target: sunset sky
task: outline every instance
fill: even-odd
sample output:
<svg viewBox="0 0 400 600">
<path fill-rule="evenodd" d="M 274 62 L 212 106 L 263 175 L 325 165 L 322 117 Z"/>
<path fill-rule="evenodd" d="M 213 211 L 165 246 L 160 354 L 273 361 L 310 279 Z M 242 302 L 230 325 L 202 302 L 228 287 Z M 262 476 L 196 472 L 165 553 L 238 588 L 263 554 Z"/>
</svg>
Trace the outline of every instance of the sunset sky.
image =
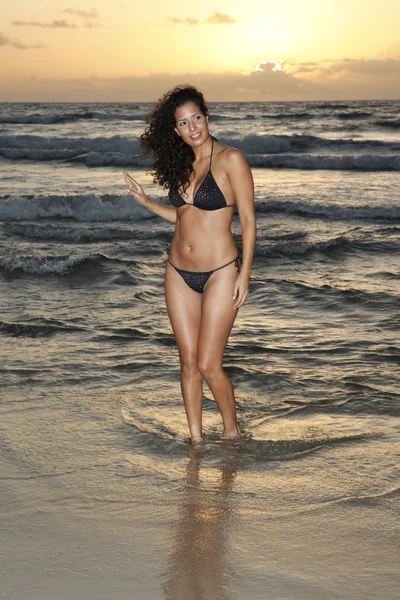
<svg viewBox="0 0 400 600">
<path fill-rule="evenodd" d="M 395 99 L 400 98 L 400 4 L 399 0 L 303 0 L 270 1 L 266 0 L 203 0 L 197 3 L 178 0 L 173 2 L 147 1 L 75 0 L 16 0 L 12 2 L 0 1 L 0 101 L 153 101 L 169 88 L 180 83 L 190 83 L 199 86 L 209 101 Z"/>
</svg>

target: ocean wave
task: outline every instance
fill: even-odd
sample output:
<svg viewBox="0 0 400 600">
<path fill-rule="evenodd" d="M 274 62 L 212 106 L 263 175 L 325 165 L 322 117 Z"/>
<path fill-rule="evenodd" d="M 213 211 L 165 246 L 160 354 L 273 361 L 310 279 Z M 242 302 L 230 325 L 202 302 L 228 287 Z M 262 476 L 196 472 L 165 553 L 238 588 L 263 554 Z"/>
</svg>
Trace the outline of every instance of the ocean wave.
<svg viewBox="0 0 400 600">
<path fill-rule="evenodd" d="M 10 160 L 30 160 L 38 162 L 49 162 L 57 160 L 62 162 L 81 163 L 91 167 L 107 167 L 111 166 L 122 167 L 138 167 L 147 169 L 151 167 L 151 159 L 138 155 L 134 155 L 119 153 L 113 153 L 109 152 L 105 153 L 95 152 L 79 152 L 67 149 L 47 150 L 15 149 L 0 149 L 0 155 Z"/>
<path fill-rule="evenodd" d="M 42 224 L 8 222 L 4 226 L 4 231 L 8 234 L 30 239 L 59 241 L 79 243 L 86 243 L 118 239 L 121 240 L 132 239 L 136 239 L 136 232 L 120 227 L 83 227 L 56 225 L 50 223 Z"/>
<path fill-rule="evenodd" d="M 344 248 L 350 245 L 349 239 L 345 236 L 338 236 L 327 240 L 311 241 L 302 241 L 290 242 L 286 241 L 273 244 L 267 244 L 259 243 L 256 247 L 255 252 L 255 256 L 261 256 L 273 258 L 283 256 L 292 257 L 303 256 L 315 252 L 325 252 L 339 247 Z"/>
<path fill-rule="evenodd" d="M 126 196 L 108 195 L 98 196 L 91 194 L 89 195 L 63 196 L 51 195 L 34 198 L 24 197 L 14 197 L 0 198 L 0 220 L 7 221 L 34 220 L 44 218 L 67 218 L 82 221 L 98 222 L 105 221 L 133 221 L 154 218 L 154 214 L 139 205 L 130 195 Z"/>
<path fill-rule="evenodd" d="M 311 104 L 312 108 L 317 108 L 315 109 L 322 110 L 341 109 L 353 108 L 353 106 L 348 104 L 345 104 L 340 101 L 336 102 L 338 103 L 330 103 L 326 102 L 320 103 L 316 103 L 312 102 Z"/>
<path fill-rule="evenodd" d="M 16 337 L 45 337 L 60 332 L 70 332 L 83 331 L 86 330 L 82 327 L 67 325 L 61 322 L 47 322 L 36 324 L 38 323 L 28 323 L 8 322 L 0 321 L 0 334 L 9 335 Z"/>
<path fill-rule="evenodd" d="M 261 240 L 257 245 L 255 251 L 255 256 L 260 256 L 270 258 L 278 258 L 283 256 L 291 258 L 306 256 L 316 252 L 328 253 L 340 251 L 351 253 L 355 251 L 386 254 L 398 254 L 400 251 L 400 244 L 393 242 L 394 243 L 371 241 L 371 243 L 363 242 L 344 235 L 339 235 L 328 239 L 322 240 L 298 241 L 285 241 L 274 243 L 269 243 Z M 379 294 L 374 296 L 378 298 Z"/>
<path fill-rule="evenodd" d="M 74 257 L 70 256 L 53 256 L 31 257 L 6 257 L 0 258 L 0 268 L 9 272 L 21 271 L 28 274 L 37 275 L 64 275 L 72 271 L 83 264 L 98 263 L 108 258 L 101 254 L 90 254 L 92 255 Z"/>
<path fill-rule="evenodd" d="M 262 118 L 267 119 L 282 120 L 287 119 L 285 120 L 292 119 L 300 119 L 298 120 L 306 119 L 306 120 L 310 119 L 317 118 L 317 115 L 313 114 L 310 112 L 284 112 L 286 113 L 268 114 L 261 114 Z"/>
<path fill-rule="evenodd" d="M 52 195 L 35 197 L 0 197 L 0 220 L 5 221 L 5 229 L 8 233 L 25 237 L 82 242 L 104 239 L 145 239 L 149 236 L 170 236 L 170 230 L 131 232 L 128 228 L 110 226 L 87 228 L 70 227 L 47 223 L 39 225 L 35 223 L 19 224 L 18 221 L 32 221 L 51 218 L 64 219 L 72 219 L 79 222 L 99 222 L 122 221 L 136 222 L 157 218 L 153 213 L 137 204 L 131 196 L 105 195 L 101 196 L 91 195 L 61 196 Z M 366 204 L 353 206 L 331 203 L 327 204 L 284 199 L 286 200 L 257 200 L 255 206 L 256 213 L 261 214 L 277 212 L 307 217 L 324 218 L 330 220 L 345 220 L 400 221 L 400 206 L 371 206 Z M 154 200 L 160 201 L 159 197 Z"/>
<path fill-rule="evenodd" d="M 313 284 L 287 279 L 276 279 L 268 278 L 266 282 L 272 282 L 279 287 L 285 287 L 289 289 L 295 288 L 299 290 L 300 295 L 305 297 L 312 296 L 316 293 L 329 297 L 344 299 L 344 300 L 353 304 L 357 302 L 377 306 L 378 304 L 391 306 L 393 302 L 397 300 L 399 294 L 392 293 L 388 291 L 371 291 L 349 287 L 337 287 L 332 284 L 323 283 L 319 284 L 314 282 Z M 344 346 L 353 347 L 353 341 L 345 341 L 336 347 L 336 351 L 342 353 Z M 333 353 L 335 351 L 329 343 L 326 352 Z M 345 238 L 344 245 L 351 245 Z M 323 341 L 322 345 L 326 344 Z"/>
<path fill-rule="evenodd" d="M 290 168 L 336 169 L 399 170 L 399 155 L 390 156 L 386 153 L 400 150 L 400 142 L 394 141 L 339 139 L 333 139 L 303 134 L 289 135 L 249 135 L 242 138 L 233 136 L 220 137 L 220 142 L 239 149 L 247 155 L 253 166 L 266 167 L 275 166 Z M 20 160 L 25 159 L 39 161 L 63 160 L 70 162 L 80 162 L 90 166 L 133 166 L 148 167 L 151 163 L 150 157 L 142 155 L 138 138 L 119 135 L 104 137 L 87 138 L 51 137 L 32 135 L 9 136 L 4 134 L 0 139 L 0 155 L 11 160 Z M 341 154 L 315 155 L 302 153 L 319 151 L 322 149 L 326 152 L 336 152 Z M 355 156 L 354 152 L 368 152 L 368 154 Z M 374 149 L 385 154 L 371 154 Z"/>
<path fill-rule="evenodd" d="M 371 112 L 356 111 L 352 111 L 350 112 L 343 112 L 335 114 L 335 117 L 341 119 L 354 119 L 367 118 L 373 115 L 372 114 Z"/>
<path fill-rule="evenodd" d="M 329 204 L 309 203 L 300 201 L 289 201 L 273 200 L 266 202 L 258 202 L 256 205 L 256 211 L 261 213 L 280 212 L 302 216 L 310 217 L 322 217 L 334 220 L 346 220 L 350 219 L 361 220 L 370 220 L 374 221 L 379 220 L 400 220 L 400 206 L 372 206 L 368 205 L 354 206 L 346 206 L 331 203 Z"/>
<path fill-rule="evenodd" d="M 268 168 L 314 170 L 375 171 L 400 171 L 400 155 L 387 155 L 365 154 L 360 156 L 354 155 L 347 155 L 341 156 L 337 155 L 293 154 L 280 154 L 279 146 L 283 151 L 283 145 L 277 140 L 274 151 L 269 154 L 256 154 L 247 153 L 247 158 L 250 166 L 254 168 Z M 117 153 L 100 153 L 96 152 L 78 153 L 71 150 L 48 150 L 0 149 L 0 153 L 6 158 L 16 160 L 50 161 L 59 160 L 74 163 L 82 163 L 89 167 L 113 167 L 151 169 L 151 160 L 147 157 Z"/>
<path fill-rule="evenodd" d="M 399 129 L 400 127 L 400 119 L 393 119 L 391 120 L 378 120 L 374 122 L 376 126 L 394 129 Z"/>
<path fill-rule="evenodd" d="M 54 150 L 67 149 L 78 151 L 115 152 L 124 153 L 134 153 L 140 151 L 139 141 L 137 138 L 119 135 L 104 137 L 105 136 L 91 138 L 85 137 L 76 138 L 66 137 L 48 137 L 30 134 L 13 136 L 7 135 L 0 136 L 0 149 L 10 148 L 23 149 Z"/>
<path fill-rule="evenodd" d="M 110 113 L 95 111 L 80 111 L 73 113 L 68 112 L 59 114 L 30 114 L 23 116 L 13 116 L 9 117 L 5 116 L 0 116 L 0 124 L 54 124 L 72 122 L 95 119 L 100 120 L 111 120 L 134 121 L 145 121 L 147 116 L 144 114 L 129 115 L 116 113 Z"/>
<path fill-rule="evenodd" d="M 283 154 L 270 156 L 260 155 L 248 156 L 248 161 L 251 167 L 256 168 L 270 168 L 289 169 L 312 170 L 330 170 L 353 171 L 400 171 L 400 155 L 381 155 L 365 154 L 360 156 L 350 155 L 341 156 L 323 155 L 310 155 Z"/>
<path fill-rule="evenodd" d="M 47 275 L 51 274 L 64 275 L 76 270 L 85 265 L 94 266 L 103 263 L 117 263 L 121 265 L 132 266 L 137 264 L 134 260 L 111 257 L 101 253 L 93 253 L 80 256 L 63 255 L 59 256 L 16 256 L 4 257 L 0 259 L 0 268 L 8 272 L 22 272 L 34 275 Z M 339 235 L 323 240 L 301 241 L 297 240 L 272 243 L 260 240 L 255 249 L 255 257 L 275 258 L 286 257 L 292 258 L 301 257 L 318 252 L 328 253 L 339 250 L 352 251 L 356 249 L 360 250 L 359 243 L 344 235 Z M 118 281 L 119 284 L 135 284 L 136 280 L 131 273 L 122 272 L 122 281 Z M 399 245 L 393 244 L 391 248 L 384 244 L 382 251 L 392 253 L 399 252 Z M 61 229 L 57 241 L 71 241 L 68 234 L 72 232 L 68 229 L 66 234 Z M 47 239 L 40 227 L 37 233 L 37 239 Z M 371 247 L 375 253 L 379 251 L 379 244 L 372 242 Z M 353 290 L 342 290 L 342 292 L 350 294 Z M 380 298 L 382 294 L 373 294 L 374 298 Z M 171 232 L 166 241 L 171 241 Z M 369 248 L 361 247 L 362 251 Z"/>
</svg>

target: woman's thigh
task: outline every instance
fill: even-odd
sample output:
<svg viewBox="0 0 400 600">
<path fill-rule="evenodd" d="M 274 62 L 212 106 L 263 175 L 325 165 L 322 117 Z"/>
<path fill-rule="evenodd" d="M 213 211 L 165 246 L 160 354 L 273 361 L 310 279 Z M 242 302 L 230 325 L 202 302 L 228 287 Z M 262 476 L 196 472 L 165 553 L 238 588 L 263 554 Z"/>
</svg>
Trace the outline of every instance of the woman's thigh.
<svg viewBox="0 0 400 600">
<path fill-rule="evenodd" d="M 207 368 L 213 367 L 221 364 L 225 348 L 233 325 L 237 314 L 238 310 L 233 308 L 236 300 L 233 300 L 233 294 L 234 284 L 238 275 L 235 265 L 233 263 L 213 273 L 207 283 L 204 289 L 202 307 L 202 314 L 198 347 L 198 358 L 200 366 Z"/>
<path fill-rule="evenodd" d="M 164 285 L 167 310 L 179 351 L 181 362 L 189 364 L 197 363 L 197 350 L 201 319 L 202 301 L 202 295 L 196 292 L 189 287 L 171 265 L 167 261 Z"/>
</svg>

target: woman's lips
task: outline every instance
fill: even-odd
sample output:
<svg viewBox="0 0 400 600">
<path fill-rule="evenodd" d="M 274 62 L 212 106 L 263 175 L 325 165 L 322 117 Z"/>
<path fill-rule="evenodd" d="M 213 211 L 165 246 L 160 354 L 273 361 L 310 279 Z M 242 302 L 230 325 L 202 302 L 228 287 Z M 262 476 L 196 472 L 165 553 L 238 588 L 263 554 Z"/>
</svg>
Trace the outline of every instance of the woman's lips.
<svg viewBox="0 0 400 600">
<path fill-rule="evenodd" d="M 195 140 L 199 138 L 201 136 L 201 132 L 197 132 L 199 133 L 193 134 L 191 137 L 190 135 L 191 139 Z"/>
</svg>

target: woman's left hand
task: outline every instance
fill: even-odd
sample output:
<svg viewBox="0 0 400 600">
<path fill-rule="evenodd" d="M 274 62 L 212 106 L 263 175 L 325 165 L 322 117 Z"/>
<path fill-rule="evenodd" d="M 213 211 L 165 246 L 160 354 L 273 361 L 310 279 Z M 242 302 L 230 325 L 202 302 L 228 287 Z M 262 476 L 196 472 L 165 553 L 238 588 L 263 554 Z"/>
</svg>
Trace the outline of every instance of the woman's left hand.
<svg viewBox="0 0 400 600">
<path fill-rule="evenodd" d="M 232 308 L 237 309 L 241 307 L 247 298 L 249 293 L 249 277 L 244 274 L 246 273 L 241 273 L 237 278 L 234 285 L 233 292 L 233 298 L 236 302 Z"/>
</svg>

